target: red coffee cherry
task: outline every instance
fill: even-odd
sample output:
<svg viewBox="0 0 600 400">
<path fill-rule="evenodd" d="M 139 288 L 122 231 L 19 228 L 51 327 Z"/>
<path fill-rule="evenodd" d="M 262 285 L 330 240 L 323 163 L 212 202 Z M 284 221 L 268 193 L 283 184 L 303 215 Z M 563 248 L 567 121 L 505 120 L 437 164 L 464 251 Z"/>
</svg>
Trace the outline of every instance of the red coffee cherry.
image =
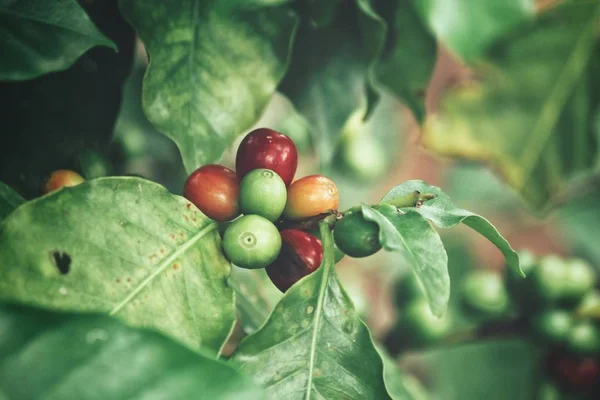
<svg viewBox="0 0 600 400">
<path fill-rule="evenodd" d="M 340 197 L 339 191 L 333 180 L 321 175 L 311 175 L 302 178 L 296 181 L 288 188 L 287 201 L 283 214 L 284 218 L 289 219 L 298 219 L 310 217 L 332 210 L 337 210 L 339 205 Z"/>
<path fill-rule="evenodd" d="M 268 128 L 259 128 L 249 133 L 241 142 L 236 155 L 236 171 L 238 180 L 241 180 L 246 174 L 255 169 L 262 168 L 271 170 L 277 173 L 282 179 L 287 187 L 290 185 L 294 177 L 297 168 L 298 160 L 298 153 L 295 145 L 289 137 Z"/>
<path fill-rule="evenodd" d="M 266 267 L 266 272 L 271 280 L 280 291 L 286 292 L 294 283 L 318 269 L 322 261 L 323 251 L 321 241 L 314 236 L 307 232 L 295 229 L 288 229 L 280 232 L 282 241 L 281 250 L 278 257 L 273 263 Z"/>
<path fill-rule="evenodd" d="M 239 184 L 235 173 L 230 169 L 220 165 L 211 164 L 200 167 L 189 176 L 184 185 L 184 197 L 190 201 L 208 217 L 220 222 L 232 220 L 240 214 L 238 202 Z"/>
</svg>

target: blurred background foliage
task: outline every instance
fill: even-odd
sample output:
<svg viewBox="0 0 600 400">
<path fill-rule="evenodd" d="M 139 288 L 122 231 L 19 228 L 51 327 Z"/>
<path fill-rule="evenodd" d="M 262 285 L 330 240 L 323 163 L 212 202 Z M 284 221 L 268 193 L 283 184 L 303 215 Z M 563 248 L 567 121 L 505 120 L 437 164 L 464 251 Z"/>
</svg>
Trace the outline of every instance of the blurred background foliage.
<svg viewBox="0 0 600 400">
<path fill-rule="evenodd" d="M 582 257 L 600 271 L 600 182 L 597 147 L 600 136 L 600 54 L 598 44 L 600 3 L 592 1 L 566 1 L 566 8 L 557 8 L 557 1 L 511 1 L 500 7 L 501 0 L 488 0 L 502 10 L 496 16 L 480 1 L 373 2 L 386 12 L 381 19 L 371 14 L 370 2 L 330 0 L 318 5 L 310 0 L 300 12 L 311 17 L 299 27 L 291 68 L 259 120 L 247 130 L 266 126 L 290 135 L 301 152 L 298 176 L 322 172 L 335 180 L 341 192 L 341 208 L 378 201 L 392 186 L 409 179 L 420 179 L 443 188 L 458 206 L 486 216 L 516 249 L 531 249 L 534 253 Z M 103 18 L 118 15 L 115 7 L 101 10 L 103 2 L 81 2 L 97 25 L 121 50 L 117 55 L 108 48 L 92 49 L 69 69 L 26 82 L 1 82 L 0 89 L 5 134 L 15 138 L 15 146 L 3 146 L 0 179 L 28 198 L 34 197 L 45 174 L 57 168 L 76 168 L 88 178 L 105 175 L 138 175 L 162 184 L 179 195 L 187 175 L 178 146 L 149 122 L 142 107 L 143 78 L 148 68 L 148 55 L 139 37 L 133 45 L 133 31 L 121 20 L 104 25 Z M 540 379 L 540 356 L 527 340 L 505 339 L 442 345 L 406 353 L 399 361 L 403 372 L 413 376 L 411 398 L 431 398 L 449 399 L 554 399 L 555 392 Z M 367 259 L 343 258 L 336 270 L 376 340 L 387 342 L 400 315 L 394 304 L 397 282 L 411 272 L 407 265 L 398 268 L 397 255 L 381 252 Z M 501 252 L 467 228 L 441 234 L 447 248 L 453 288 L 458 288 L 466 272 L 479 269 L 501 272 L 504 267 Z M 281 295 L 260 272 L 234 269 L 234 273 L 244 275 L 239 311 L 247 314 L 233 341 L 259 327 Z M 449 312 L 455 332 L 467 331 L 475 325 L 472 319 L 462 314 L 458 296 L 452 294 Z M 233 168 L 235 152 L 243 131 L 217 162 Z M 407 20 L 403 9 L 413 17 L 410 24 L 392 26 L 394 19 Z M 13 131 L 25 118 L 30 120 L 25 131 Z M 50 131 L 60 141 L 44 141 Z M 411 43 L 402 42 L 403 34 L 415 38 Z M 39 93 L 61 93 L 48 99 Z M 43 142 L 32 151 L 31 140 Z M 373 60 L 381 56 L 382 62 L 374 68 Z M 461 29 L 445 26 L 451 20 Z M 62 79 L 79 82 L 65 86 Z M 120 109 L 118 97 L 124 79 Z M 293 59 L 308 60 L 294 65 Z"/>
</svg>

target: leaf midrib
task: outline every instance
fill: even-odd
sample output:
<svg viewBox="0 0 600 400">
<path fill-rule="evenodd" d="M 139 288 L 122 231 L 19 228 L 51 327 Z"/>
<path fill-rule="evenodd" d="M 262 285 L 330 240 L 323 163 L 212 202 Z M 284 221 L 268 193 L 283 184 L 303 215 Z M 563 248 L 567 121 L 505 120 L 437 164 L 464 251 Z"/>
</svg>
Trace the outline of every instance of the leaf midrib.
<svg viewBox="0 0 600 400">
<path fill-rule="evenodd" d="M 170 266 L 170 264 L 182 254 L 186 252 L 189 248 L 198 242 L 205 235 L 217 229 L 217 225 L 214 223 L 210 223 L 193 236 L 167 257 L 158 265 L 156 270 L 138 285 L 116 306 L 110 311 L 109 315 L 113 316 L 121 310 L 135 297 L 157 276 Z"/>
<path fill-rule="evenodd" d="M 332 256 L 333 245 L 328 240 L 323 244 L 330 243 L 330 249 L 324 249 L 323 267 L 324 269 L 320 284 L 314 319 L 309 357 L 307 389 L 306 390 L 305 400 L 310 400 L 313 383 L 313 375 L 315 366 L 315 362 L 317 350 L 317 342 L 322 313 L 324 299 L 328 284 L 330 275 L 335 266 L 335 264 L 331 258 Z"/>
</svg>

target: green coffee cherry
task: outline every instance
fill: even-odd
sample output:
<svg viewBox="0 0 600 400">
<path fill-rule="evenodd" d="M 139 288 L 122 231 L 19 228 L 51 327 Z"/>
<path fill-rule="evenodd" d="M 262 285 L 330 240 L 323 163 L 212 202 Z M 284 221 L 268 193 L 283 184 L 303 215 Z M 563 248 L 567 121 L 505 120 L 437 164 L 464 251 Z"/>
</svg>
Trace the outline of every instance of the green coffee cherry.
<svg viewBox="0 0 600 400">
<path fill-rule="evenodd" d="M 582 355 L 591 355 L 595 356 L 600 354 L 600 328 L 591 321 L 583 321 L 576 323 L 570 331 L 567 340 L 567 349 L 574 354 Z"/>
<path fill-rule="evenodd" d="M 223 249 L 226 256 L 231 262 L 239 267 L 250 269 L 264 268 L 273 262 L 277 257 L 280 251 L 282 242 L 280 233 L 272 222 L 263 217 L 256 215 L 247 215 L 239 218 L 232 222 L 226 229 L 223 238 Z"/>
<path fill-rule="evenodd" d="M 564 283 L 563 294 L 564 301 L 568 302 L 570 304 L 576 304 L 596 285 L 596 274 L 593 268 L 586 262 L 580 259 L 571 259 L 566 262 L 566 275 Z"/>
<path fill-rule="evenodd" d="M 400 321 L 402 326 L 402 330 L 410 340 L 416 344 L 432 344 L 440 340 L 449 333 L 452 325 L 452 321 L 448 311 L 441 319 L 433 315 L 426 300 L 422 298 L 412 302 L 405 308 Z"/>
<path fill-rule="evenodd" d="M 267 169 L 254 169 L 244 176 L 240 184 L 239 201 L 241 212 L 246 215 L 259 215 L 271 221 L 277 220 L 281 215 L 285 207 L 287 199 L 287 190 L 284 182 L 280 176 L 271 170 Z"/>
<path fill-rule="evenodd" d="M 539 265 L 531 272 L 531 278 L 532 290 L 537 300 L 544 304 L 555 304 L 564 298 L 565 282 L 567 278 L 567 270 L 566 265 L 563 259 L 555 255 L 549 255 L 540 259 Z"/>
<path fill-rule="evenodd" d="M 416 300 L 424 297 L 424 292 L 415 274 L 410 271 L 402 277 L 396 284 L 394 289 L 394 293 L 395 303 L 397 307 L 402 308 Z"/>
<path fill-rule="evenodd" d="M 573 326 L 573 319 L 570 313 L 567 311 L 559 309 L 548 309 L 533 316 L 531 320 L 531 330 L 534 338 L 551 345 L 558 345 L 567 341 Z"/>
<path fill-rule="evenodd" d="M 376 223 L 366 220 L 363 216 L 361 212 L 355 212 L 344 216 L 336 225 L 334 232 L 334 240 L 339 249 L 349 256 L 358 258 L 370 256 L 381 249 L 381 245 L 379 241 L 379 227 Z"/>
<path fill-rule="evenodd" d="M 462 297 L 463 303 L 469 311 L 481 316 L 496 317 L 503 314 L 507 311 L 509 304 L 509 298 L 502 279 L 499 274 L 485 270 L 470 272 L 462 283 Z"/>
</svg>

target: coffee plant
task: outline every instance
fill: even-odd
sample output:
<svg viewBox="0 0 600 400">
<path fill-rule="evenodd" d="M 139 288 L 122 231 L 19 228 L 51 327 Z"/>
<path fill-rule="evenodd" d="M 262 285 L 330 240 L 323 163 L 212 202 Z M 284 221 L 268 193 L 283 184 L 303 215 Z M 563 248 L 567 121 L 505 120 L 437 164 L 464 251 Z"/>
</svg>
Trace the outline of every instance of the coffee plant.
<svg viewBox="0 0 600 400">
<path fill-rule="evenodd" d="M 593 399 L 600 393 L 600 316 L 598 147 L 600 132 L 600 2 L 587 0 L 345 0 L 54 0 L 0 1 L 0 111 L 4 127 L 0 149 L 0 399 L 474 399 Z"/>
</svg>

